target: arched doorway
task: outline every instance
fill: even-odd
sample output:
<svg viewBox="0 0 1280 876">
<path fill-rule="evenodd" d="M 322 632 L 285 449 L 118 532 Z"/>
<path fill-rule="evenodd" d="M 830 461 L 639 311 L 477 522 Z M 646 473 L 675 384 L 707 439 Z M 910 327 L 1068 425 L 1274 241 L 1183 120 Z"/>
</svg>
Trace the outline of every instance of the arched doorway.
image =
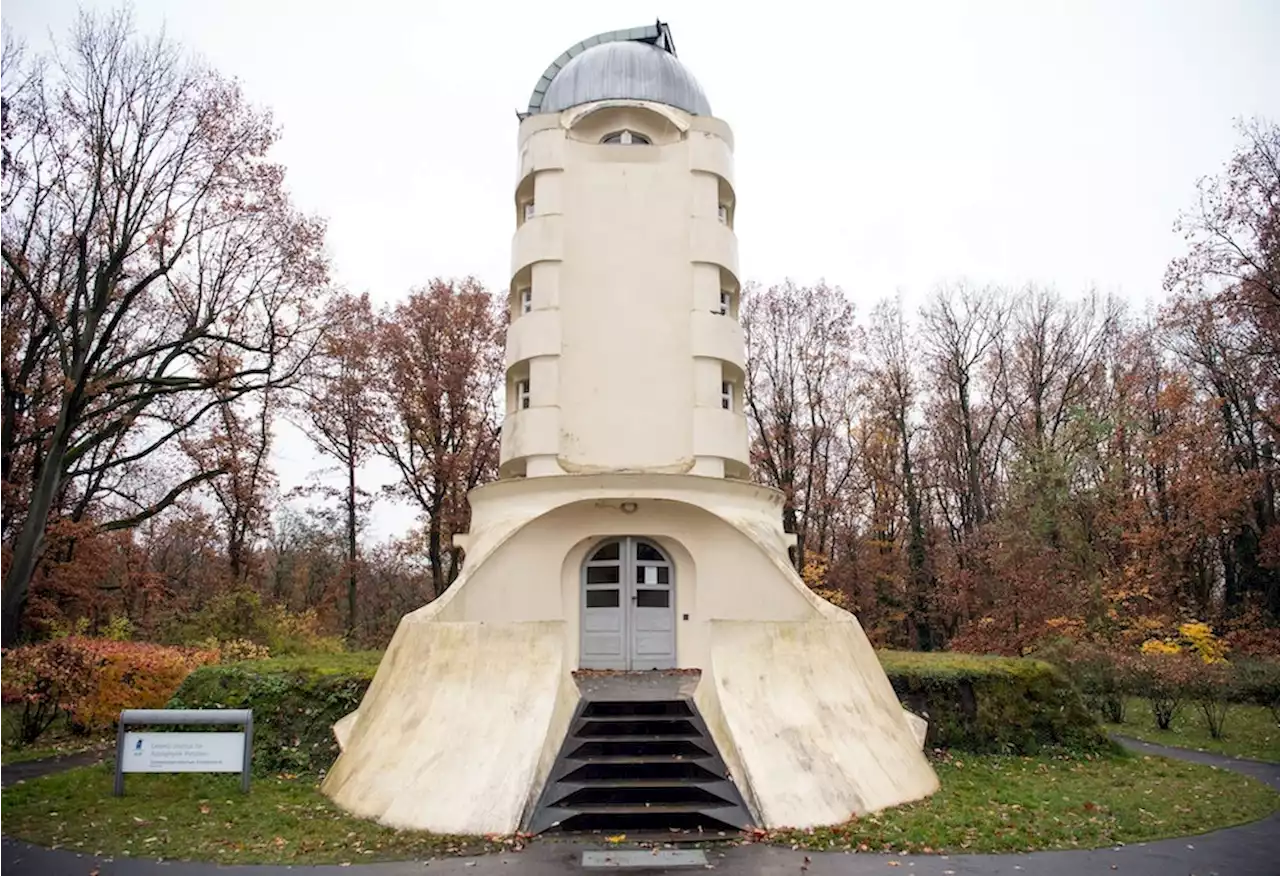
<svg viewBox="0 0 1280 876">
<path fill-rule="evenodd" d="M 674 585 L 674 564 L 654 542 L 638 537 L 622 537 L 604 540 L 589 552 L 582 574 L 580 669 L 646 670 L 675 668 L 676 663 Z"/>
</svg>

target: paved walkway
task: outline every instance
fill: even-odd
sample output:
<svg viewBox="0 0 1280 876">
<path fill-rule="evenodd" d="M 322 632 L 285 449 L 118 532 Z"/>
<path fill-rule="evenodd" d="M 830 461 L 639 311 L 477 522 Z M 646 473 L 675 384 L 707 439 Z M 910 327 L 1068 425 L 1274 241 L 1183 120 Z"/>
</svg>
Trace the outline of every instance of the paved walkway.
<svg viewBox="0 0 1280 876">
<path fill-rule="evenodd" d="M 876 854 L 806 853 L 760 845 L 708 850 L 708 869 L 735 876 L 855 876 L 866 874 L 926 876 L 1083 876 L 1114 873 L 1136 876 L 1272 876 L 1280 875 L 1280 812 L 1260 821 L 1203 835 L 1102 850 L 1033 853 L 1018 855 L 892 856 Z M 134 860 L 103 860 L 4 839 L 0 854 L 0 866 L 6 876 L 228 876 L 282 876 L 288 874 L 359 876 L 501 876 L 558 876 L 575 873 L 603 873 L 607 870 L 582 870 L 581 853 L 592 846 L 570 842 L 540 841 L 518 854 L 344 867 L 226 866 Z M 1140 753 L 1161 755 L 1226 768 L 1258 779 L 1280 790 L 1280 765 L 1232 758 L 1122 739 L 1124 745 Z M 693 872 L 687 869 L 650 869 L 621 871 L 650 874 Z M 4 767 L 6 784 L 12 767 Z M 64 762 L 52 768 L 67 768 Z"/>
</svg>

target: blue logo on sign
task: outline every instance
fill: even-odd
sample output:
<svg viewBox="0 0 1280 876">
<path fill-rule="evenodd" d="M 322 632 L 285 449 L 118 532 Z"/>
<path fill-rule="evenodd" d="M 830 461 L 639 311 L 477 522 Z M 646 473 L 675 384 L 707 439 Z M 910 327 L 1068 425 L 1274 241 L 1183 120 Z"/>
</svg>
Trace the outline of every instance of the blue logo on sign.
<svg viewBox="0 0 1280 876">
<path fill-rule="evenodd" d="M 135 749 L 134 754 L 141 754 L 143 743 L 142 739 L 136 740 Z"/>
</svg>

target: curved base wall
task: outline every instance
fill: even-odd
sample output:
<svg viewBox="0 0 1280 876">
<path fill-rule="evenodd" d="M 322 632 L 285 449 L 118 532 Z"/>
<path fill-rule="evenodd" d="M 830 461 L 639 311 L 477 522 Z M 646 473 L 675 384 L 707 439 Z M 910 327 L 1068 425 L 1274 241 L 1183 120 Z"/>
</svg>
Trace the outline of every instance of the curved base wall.
<svg viewBox="0 0 1280 876">
<path fill-rule="evenodd" d="M 690 475 L 612 474 L 497 482 L 472 493 L 473 532 L 457 540 L 469 550 L 464 572 L 443 598 L 404 617 L 359 710 L 334 727 L 343 751 L 321 788 L 341 807 L 391 826 L 454 833 L 512 833 L 525 823 L 552 766 L 579 696 L 569 672 L 578 667 L 582 563 L 595 544 L 610 536 L 639 535 L 661 546 L 672 559 L 677 667 L 703 670 L 693 699 L 759 826 L 818 826 L 924 797 L 936 790 L 937 781 L 921 750 L 919 720 L 902 709 L 856 617 L 814 596 L 786 562 L 790 538 L 780 528 L 781 496 L 756 485 Z"/>
</svg>

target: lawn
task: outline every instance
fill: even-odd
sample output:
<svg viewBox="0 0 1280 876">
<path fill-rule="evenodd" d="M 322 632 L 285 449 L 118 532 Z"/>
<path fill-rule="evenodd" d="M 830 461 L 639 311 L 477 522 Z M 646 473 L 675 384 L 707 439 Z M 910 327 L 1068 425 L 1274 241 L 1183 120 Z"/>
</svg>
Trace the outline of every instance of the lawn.
<svg viewBox="0 0 1280 876">
<path fill-rule="evenodd" d="M 770 832 L 758 838 L 814 850 L 838 850 L 910 852 L 1007 852 L 1056 849 L 1094 848 L 1199 833 L 1256 820 L 1280 808 L 1280 795 L 1255 780 L 1225 770 L 1155 757 L 1135 756 L 1041 756 L 1035 757 L 945 756 L 934 763 L 943 788 L 927 800 L 860 818 L 829 828 Z"/>
<path fill-rule="evenodd" d="M 1232 705 L 1228 711 L 1221 740 L 1213 740 L 1209 734 L 1203 714 L 1192 702 L 1184 704 L 1173 720 L 1169 731 L 1158 730 L 1146 700 L 1133 698 L 1126 705 L 1126 723 L 1105 725 L 1108 732 L 1124 735 L 1150 742 L 1272 762 L 1280 762 L 1280 727 L 1269 709 L 1248 705 Z"/>
<path fill-rule="evenodd" d="M 79 768 L 14 785 L 3 790 L 4 834 L 45 846 L 92 854 L 232 863 L 350 863 L 480 853 L 501 849 L 504 844 L 477 837 L 459 837 L 397 831 L 343 813 L 319 793 L 315 777 L 270 777 L 255 780 L 248 796 L 239 791 L 239 776 L 198 774 L 127 776 L 126 795 L 118 799 L 111 794 L 113 775 L 110 765 Z"/>
<path fill-rule="evenodd" d="M 944 789 L 928 800 L 828 828 L 809 831 L 775 831 L 750 838 L 810 848 L 913 852 L 990 852 L 1095 847 L 1200 832 L 1251 821 L 1280 808 L 1280 795 L 1254 780 L 1210 767 L 1137 756 L 1041 756 L 1032 758 L 992 756 L 942 757 L 935 764 Z M 512 847 L 512 842 L 394 831 L 340 812 L 318 792 L 314 777 L 257 779 L 248 797 L 239 792 L 235 776 L 181 775 L 130 775 L 125 798 L 111 797 L 111 769 L 101 766 L 78 768 L 4 789 L 5 832 L 9 836 L 92 854 L 215 861 L 221 863 L 339 863 L 478 853 Z"/>
</svg>

